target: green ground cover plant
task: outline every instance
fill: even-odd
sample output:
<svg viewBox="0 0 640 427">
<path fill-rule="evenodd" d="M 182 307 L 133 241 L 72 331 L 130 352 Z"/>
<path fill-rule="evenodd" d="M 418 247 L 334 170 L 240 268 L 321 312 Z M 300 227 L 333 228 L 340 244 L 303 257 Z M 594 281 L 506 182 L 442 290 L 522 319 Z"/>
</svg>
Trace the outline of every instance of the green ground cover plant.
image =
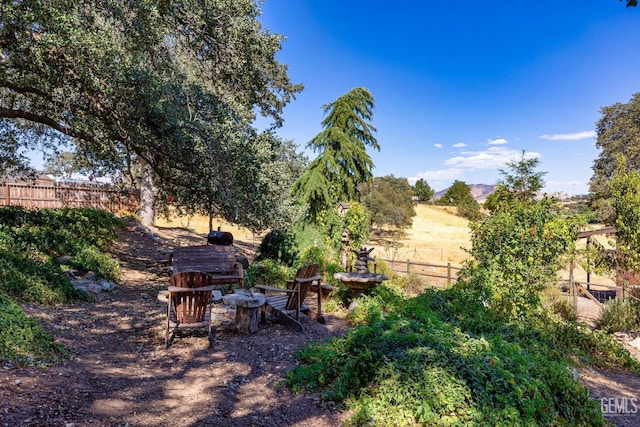
<svg viewBox="0 0 640 427">
<path fill-rule="evenodd" d="M 13 362 L 24 365 L 53 363 L 67 356 L 62 344 L 56 343 L 53 336 L 47 332 L 35 321 L 24 314 L 19 305 L 0 291 L 0 360 Z"/>
<path fill-rule="evenodd" d="M 65 271 L 69 267 L 61 264 L 60 257 L 70 257 L 72 267 L 82 272 L 93 271 L 97 276 L 116 281 L 120 274 L 119 264 L 108 252 L 109 246 L 117 240 L 117 229 L 124 226 L 124 222 L 110 213 L 93 209 L 46 209 L 32 210 L 14 206 L 0 208 L 0 286 L 1 304 L 0 334 L 4 343 L 0 351 L 0 359 L 18 363 L 45 363 L 57 360 L 63 352 L 50 335 L 45 333 L 35 322 L 25 316 L 17 302 L 45 304 L 65 303 L 76 300 L 86 300 L 90 297 L 86 293 L 73 288 Z"/>
<path fill-rule="evenodd" d="M 351 317 L 356 326 L 345 336 L 324 344 L 310 344 L 297 352 L 301 364 L 287 375 L 287 384 L 295 391 L 318 390 L 326 400 L 345 405 L 354 410 L 351 425 L 605 425 L 597 403 L 590 399 L 586 388 L 575 379 L 571 367 L 582 362 L 604 367 L 613 363 L 618 367 L 640 373 L 638 363 L 606 334 L 594 332 L 573 322 L 555 321 L 545 313 L 516 321 L 504 319 L 459 285 L 444 291 L 429 290 L 416 298 L 409 298 L 391 286 L 380 286 L 372 296 L 363 298 Z"/>
</svg>

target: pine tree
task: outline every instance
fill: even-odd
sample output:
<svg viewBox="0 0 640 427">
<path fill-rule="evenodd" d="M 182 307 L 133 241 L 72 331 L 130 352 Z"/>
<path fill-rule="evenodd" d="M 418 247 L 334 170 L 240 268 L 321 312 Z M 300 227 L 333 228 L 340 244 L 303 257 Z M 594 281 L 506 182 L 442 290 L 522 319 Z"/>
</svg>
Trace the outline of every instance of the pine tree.
<svg viewBox="0 0 640 427">
<path fill-rule="evenodd" d="M 319 156 L 311 162 L 307 170 L 293 187 L 293 193 L 301 203 L 308 205 L 308 217 L 316 223 L 325 211 L 341 201 L 356 200 L 358 184 L 372 180 L 373 163 L 366 150 L 368 145 L 379 151 L 380 147 L 373 134 L 377 130 L 369 123 L 373 117 L 374 99 L 370 92 L 363 88 L 354 88 L 331 103 L 324 106 L 325 118 L 322 122 L 323 130 L 308 143 L 307 147 L 319 152 Z"/>
</svg>

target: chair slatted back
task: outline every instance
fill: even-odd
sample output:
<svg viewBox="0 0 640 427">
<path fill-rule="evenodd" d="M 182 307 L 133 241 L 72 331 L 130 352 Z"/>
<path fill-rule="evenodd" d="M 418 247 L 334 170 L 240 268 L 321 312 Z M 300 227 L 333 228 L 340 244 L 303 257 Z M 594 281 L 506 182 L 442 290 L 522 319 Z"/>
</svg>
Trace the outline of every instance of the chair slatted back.
<svg viewBox="0 0 640 427">
<path fill-rule="evenodd" d="M 318 274 L 319 264 L 309 264 L 298 269 L 295 277 L 289 288 L 294 289 L 299 286 L 300 290 L 299 293 L 290 293 L 285 308 L 288 310 L 292 310 L 300 307 L 300 306 L 305 299 L 314 280 L 309 280 Z"/>
<path fill-rule="evenodd" d="M 206 316 L 212 293 L 212 276 L 206 273 L 195 271 L 176 273 L 170 277 L 170 286 L 175 288 L 170 288 L 170 293 L 171 305 L 173 312 L 173 321 L 182 324 L 187 324 L 203 322 Z"/>
<path fill-rule="evenodd" d="M 170 299 L 172 304 L 173 314 L 173 321 L 180 324 L 191 324 L 204 322 L 206 317 L 212 293 L 211 289 L 205 290 L 200 290 L 196 288 L 182 288 L 175 291 L 170 291 Z"/>
<path fill-rule="evenodd" d="M 175 274 L 170 277 L 170 285 L 172 286 L 190 288 L 196 288 L 213 285 L 212 276 L 206 273 L 201 272 L 197 271 L 186 271 L 184 272 L 180 272 Z"/>
</svg>

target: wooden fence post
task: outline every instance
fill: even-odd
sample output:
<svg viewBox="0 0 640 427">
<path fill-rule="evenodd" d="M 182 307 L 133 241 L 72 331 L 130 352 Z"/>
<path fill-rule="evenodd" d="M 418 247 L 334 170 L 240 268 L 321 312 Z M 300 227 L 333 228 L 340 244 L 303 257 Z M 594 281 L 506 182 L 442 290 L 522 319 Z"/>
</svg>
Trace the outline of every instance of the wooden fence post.
<svg viewBox="0 0 640 427">
<path fill-rule="evenodd" d="M 451 283 L 452 278 L 451 275 L 451 264 L 449 261 L 447 264 L 447 284 L 450 285 Z"/>
<path fill-rule="evenodd" d="M 407 263 L 407 274 L 411 273 L 410 272 L 410 261 L 408 258 Z"/>
</svg>

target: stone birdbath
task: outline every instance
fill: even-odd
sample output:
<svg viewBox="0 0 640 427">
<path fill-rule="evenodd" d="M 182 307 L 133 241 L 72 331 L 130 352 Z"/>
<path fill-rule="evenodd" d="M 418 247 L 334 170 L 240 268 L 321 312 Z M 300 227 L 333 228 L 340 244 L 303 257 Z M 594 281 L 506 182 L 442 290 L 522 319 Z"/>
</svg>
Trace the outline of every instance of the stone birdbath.
<svg viewBox="0 0 640 427">
<path fill-rule="evenodd" d="M 375 261 L 370 255 L 374 248 L 367 249 L 363 247 L 359 250 L 353 250 L 357 255 L 356 268 L 356 272 L 340 272 L 334 274 L 334 278 L 341 281 L 346 286 L 350 289 L 352 299 L 358 298 L 362 293 L 362 292 L 373 288 L 383 281 L 390 279 L 386 275 L 369 272 L 368 261 Z"/>
</svg>

